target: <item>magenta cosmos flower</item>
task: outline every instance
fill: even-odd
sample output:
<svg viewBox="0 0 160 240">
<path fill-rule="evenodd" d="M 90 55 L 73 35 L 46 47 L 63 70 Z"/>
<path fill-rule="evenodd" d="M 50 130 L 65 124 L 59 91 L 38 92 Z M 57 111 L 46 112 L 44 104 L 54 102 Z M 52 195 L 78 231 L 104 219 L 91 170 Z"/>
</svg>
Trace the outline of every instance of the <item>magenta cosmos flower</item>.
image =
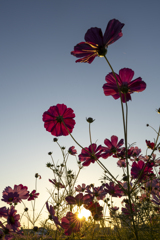
<svg viewBox="0 0 160 240">
<path fill-rule="evenodd" d="M 139 178 L 140 174 L 141 176 L 139 180 L 143 180 L 141 179 L 145 180 L 149 175 L 153 173 L 152 168 L 154 166 L 152 166 L 148 163 L 146 166 L 145 165 L 145 163 L 141 160 L 139 161 L 136 163 L 137 162 L 133 162 L 131 170 L 131 175 L 133 179 Z M 143 169 L 144 168 L 145 169 L 144 170 L 142 174 L 141 173 L 142 171 Z M 145 167 L 145 168 L 144 167 L 144 165 Z"/>
<path fill-rule="evenodd" d="M 67 106 L 63 104 L 58 104 L 55 106 L 53 106 L 48 109 L 43 115 L 44 127 L 45 127 L 47 131 L 51 132 L 52 135 L 57 136 L 65 136 L 72 132 L 73 129 L 75 124 L 75 120 L 73 118 L 76 116 L 71 108 L 67 108 Z M 68 131 L 66 130 L 68 129 Z M 67 129 L 66 128 L 67 126 Z"/>
<path fill-rule="evenodd" d="M 131 81 L 134 75 L 134 71 L 132 69 L 126 68 L 124 68 L 119 71 L 119 75 L 115 73 L 118 83 L 121 93 L 122 98 L 122 102 L 124 103 L 127 101 L 131 100 L 131 94 L 134 92 L 142 92 L 146 87 L 146 83 L 143 81 L 142 81 L 141 77 L 138 78 L 132 81 Z M 118 99 L 120 96 L 117 85 L 116 81 L 112 72 L 108 74 L 105 79 L 107 83 L 103 85 L 104 94 L 107 96 L 113 96 L 114 99 Z M 125 98 L 126 96 L 126 100 L 125 102 Z"/>
<path fill-rule="evenodd" d="M 106 192 L 103 188 L 105 187 L 101 186 L 99 187 L 92 187 L 92 192 L 90 189 L 86 189 L 86 192 L 94 198 L 95 196 L 97 199 L 98 200 L 103 200 L 105 198 Z"/>
<path fill-rule="evenodd" d="M 28 201 L 34 200 L 34 199 L 38 197 L 39 193 L 36 193 L 36 190 L 33 190 L 29 195 Z"/>
<path fill-rule="evenodd" d="M 113 135 L 112 137 L 111 135 L 111 142 L 109 139 L 105 139 L 104 142 L 104 143 L 106 146 L 107 147 L 103 147 L 104 153 L 102 155 L 103 158 L 105 159 L 110 156 L 117 153 L 118 152 L 120 152 L 121 148 L 119 148 L 123 145 L 124 141 L 122 138 L 118 143 L 118 137 Z"/>
<path fill-rule="evenodd" d="M 156 147 L 154 142 L 149 142 L 151 141 L 146 140 L 147 147 L 153 150 L 156 148 L 154 147 Z"/>
<path fill-rule="evenodd" d="M 13 189 L 10 187 L 9 186 L 5 188 L 5 190 L 3 192 L 3 196 L 2 201 L 4 201 L 8 203 L 8 204 L 13 203 L 17 203 L 22 201 L 22 199 L 27 199 L 29 196 L 29 192 L 27 187 L 22 185 L 23 184 L 18 184 L 20 185 L 14 185 L 14 189 Z"/>
<path fill-rule="evenodd" d="M 86 184 L 83 183 L 82 186 L 78 185 L 77 184 L 77 188 L 76 186 L 75 189 L 77 192 L 84 192 L 86 189 Z"/>
<path fill-rule="evenodd" d="M 65 231 L 65 235 L 70 236 L 72 232 L 79 232 L 82 225 L 83 218 L 82 220 L 78 218 L 78 215 L 76 214 L 71 213 L 73 212 L 68 212 L 66 216 L 61 219 L 61 225 L 63 229 L 64 227 Z"/>
<path fill-rule="evenodd" d="M 94 203 L 93 201 L 91 202 L 87 205 L 84 205 L 84 208 L 90 211 L 95 221 L 96 220 L 100 220 L 103 216 L 102 212 L 103 208 L 98 202 L 96 202 Z"/>
<path fill-rule="evenodd" d="M 114 182 L 110 182 L 108 185 L 106 182 L 105 186 L 106 188 L 105 189 L 106 193 L 110 194 L 112 197 L 121 197 L 123 194 L 123 192 L 120 188 L 118 184 L 115 185 Z"/>
<path fill-rule="evenodd" d="M 84 166 L 89 166 L 91 162 L 93 163 L 98 160 L 101 156 L 101 154 L 103 150 L 101 145 L 98 146 L 98 148 L 96 144 L 91 144 L 87 149 L 87 147 L 83 149 L 82 150 L 78 157 L 79 157 L 79 161 L 84 162 L 83 165 Z"/>
<path fill-rule="evenodd" d="M 19 219 L 20 221 L 20 215 L 15 213 L 17 213 L 17 211 L 12 205 L 10 209 L 8 209 L 7 216 L 8 214 L 7 222 L 11 227 L 13 230 L 14 231 L 19 230 L 20 224 Z"/>
<path fill-rule="evenodd" d="M 71 146 L 68 150 L 68 153 L 72 155 L 76 155 L 77 153 L 77 149 L 76 151 L 75 146 Z"/>
<path fill-rule="evenodd" d="M 77 206 L 81 206 L 82 204 L 86 204 L 90 203 L 93 199 L 93 197 L 89 194 L 87 194 L 83 196 L 83 195 L 84 194 L 80 193 L 74 197 L 72 196 L 68 196 L 64 199 L 69 203 L 67 204 L 72 205 L 76 204 Z"/>
<path fill-rule="evenodd" d="M 99 28 L 95 27 L 88 30 L 85 35 L 85 42 L 81 42 L 74 47 L 74 51 L 71 52 L 71 54 L 80 59 L 75 62 L 86 62 L 91 63 L 94 59 L 97 55 L 98 56 L 102 57 L 106 55 L 107 51 L 107 47 L 111 44 L 118 40 L 123 35 L 121 29 L 123 28 L 124 24 L 115 19 L 111 19 L 108 24 L 105 32 L 103 37 L 102 30 Z"/>
</svg>

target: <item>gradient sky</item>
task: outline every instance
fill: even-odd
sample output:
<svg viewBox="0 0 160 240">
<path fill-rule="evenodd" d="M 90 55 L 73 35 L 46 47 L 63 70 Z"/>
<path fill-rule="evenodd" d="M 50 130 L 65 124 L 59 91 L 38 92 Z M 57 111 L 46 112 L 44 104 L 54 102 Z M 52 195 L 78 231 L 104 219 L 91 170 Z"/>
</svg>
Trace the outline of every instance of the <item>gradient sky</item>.
<svg viewBox="0 0 160 240">
<path fill-rule="evenodd" d="M 132 100 L 128 104 L 129 110 L 128 141 L 131 145 L 134 141 L 145 155 L 146 148 L 145 139 L 153 141 L 156 136 L 152 128 L 146 128 L 146 122 L 158 130 L 160 117 L 154 110 L 160 107 L 160 99 L 159 95 L 160 87 L 159 71 L 160 67 L 160 30 L 159 26 L 160 20 L 160 0 L 131 1 L 117 0 L 90 0 L 84 1 L 66 0 L 29 0 L 25 1 L 19 0 L 0 0 L 0 7 L 0 108 L 1 113 L 0 124 L 0 144 L 1 148 L 0 155 L 1 166 L 0 179 L 0 193 L 5 187 L 17 184 L 22 184 L 28 187 L 31 192 L 34 188 L 35 173 L 39 173 L 43 177 L 38 183 L 39 197 L 36 208 L 37 212 L 49 196 L 46 189 L 52 189 L 52 185 L 48 182 L 48 178 L 53 178 L 52 172 L 45 166 L 50 159 L 47 153 L 52 150 L 55 162 L 62 160 L 61 151 L 52 140 L 53 136 L 43 128 L 42 113 L 52 106 L 62 102 L 73 109 L 76 115 L 76 123 L 73 134 L 77 141 L 85 147 L 90 146 L 89 139 L 87 117 L 92 117 L 97 120 L 92 124 L 92 134 L 93 142 L 98 140 L 97 144 L 103 144 L 105 138 L 109 138 L 113 135 L 117 135 L 119 139 L 123 138 L 123 133 L 120 101 L 104 95 L 102 87 L 105 82 L 105 77 L 110 71 L 104 58 L 96 58 L 92 64 L 84 63 L 74 63 L 77 59 L 70 54 L 76 44 L 84 40 L 84 36 L 87 30 L 92 27 L 99 27 L 104 32 L 109 21 L 114 18 L 125 24 L 123 31 L 123 37 L 113 44 L 109 46 L 107 56 L 116 73 L 125 66 L 135 71 L 134 79 L 140 77 L 148 84 L 145 92 L 132 94 Z M 97 164 L 93 164 L 83 169 L 76 184 L 87 183 L 85 184 L 95 183 L 96 187 L 100 185 L 100 179 L 103 173 Z M 115 159 L 110 158 L 102 161 L 114 175 L 121 175 L 121 169 L 117 167 Z M 71 137 L 59 137 L 59 143 L 67 149 L 72 145 L 76 146 Z M 70 156 L 69 167 L 76 171 L 76 160 Z M 0 207 L 4 206 L 4 202 L 0 202 Z"/>
</svg>

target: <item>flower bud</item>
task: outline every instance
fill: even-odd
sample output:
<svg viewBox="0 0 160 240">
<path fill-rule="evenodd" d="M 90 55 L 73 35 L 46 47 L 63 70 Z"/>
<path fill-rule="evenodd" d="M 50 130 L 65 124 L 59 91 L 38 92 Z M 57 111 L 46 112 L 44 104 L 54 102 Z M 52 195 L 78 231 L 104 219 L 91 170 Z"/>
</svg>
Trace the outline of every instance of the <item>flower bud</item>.
<svg viewBox="0 0 160 240">
<path fill-rule="evenodd" d="M 158 112 L 156 113 L 160 114 L 160 108 L 155 110 Z"/>
<path fill-rule="evenodd" d="M 89 123 L 91 123 L 96 120 L 90 117 L 88 118 L 86 118 L 86 121 Z"/>
<path fill-rule="evenodd" d="M 53 141 L 56 142 L 59 140 L 57 138 L 53 138 Z"/>
<path fill-rule="evenodd" d="M 39 176 L 37 172 L 35 175 L 35 178 L 39 178 L 37 177 Z"/>
</svg>

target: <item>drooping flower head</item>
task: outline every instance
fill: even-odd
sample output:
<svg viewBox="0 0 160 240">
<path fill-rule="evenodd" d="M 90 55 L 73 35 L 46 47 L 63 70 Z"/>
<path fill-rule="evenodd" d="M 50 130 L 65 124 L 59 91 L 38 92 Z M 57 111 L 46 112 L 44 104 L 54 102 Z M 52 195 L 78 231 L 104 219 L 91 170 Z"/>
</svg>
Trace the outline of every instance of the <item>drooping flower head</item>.
<svg viewBox="0 0 160 240">
<path fill-rule="evenodd" d="M 115 73 L 118 83 L 121 93 L 122 98 L 122 102 L 124 103 L 127 101 L 131 100 L 131 94 L 134 92 L 140 92 L 144 91 L 146 87 L 146 83 L 144 81 L 143 82 L 141 77 L 140 77 L 132 81 L 131 81 L 134 75 L 134 71 L 132 69 L 126 68 L 124 68 L 119 71 L 119 75 Z M 107 83 L 103 85 L 104 94 L 107 96 L 111 96 L 115 99 L 118 99 L 120 96 L 115 78 L 112 72 L 108 74 L 105 79 Z"/>
<path fill-rule="evenodd" d="M 77 153 L 77 149 L 76 151 L 75 146 L 71 146 L 68 150 L 68 153 L 72 155 L 76 155 Z"/>
<path fill-rule="evenodd" d="M 93 163 L 98 160 L 101 156 L 101 154 L 103 150 L 101 145 L 98 146 L 98 148 L 96 144 L 91 144 L 87 149 L 87 147 L 83 149 L 82 150 L 78 157 L 79 157 L 79 161 L 83 162 L 83 166 L 89 166 L 91 162 Z"/>
<path fill-rule="evenodd" d="M 149 142 L 151 141 L 146 140 L 147 147 L 153 150 L 154 148 L 155 150 L 155 146 L 156 147 L 154 142 Z"/>
<path fill-rule="evenodd" d="M 47 131 L 51 132 L 52 135 L 57 136 L 66 136 L 70 133 L 69 132 L 71 133 L 73 129 L 75 124 L 75 120 L 73 118 L 76 116 L 71 108 L 67 108 L 67 106 L 63 104 L 58 104 L 55 106 L 50 107 L 46 112 L 43 113 L 44 128 L 45 127 Z M 68 129 L 68 131 L 66 130 Z M 66 128 L 67 126 L 67 129 Z"/>
<path fill-rule="evenodd" d="M 46 205 L 46 207 L 50 215 L 49 214 L 49 219 L 54 221 L 56 225 L 57 225 L 61 226 L 60 221 L 59 223 L 58 217 L 55 216 L 55 211 L 53 207 L 53 206 L 50 205 L 50 207 L 47 200 Z"/>
<path fill-rule="evenodd" d="M 126 167 L 127 166 L 126 159 L 120 159 L 117 161 L 117 165 L 120 167 Z"/>
<path fill-rule="evenodd" d="M 61 188 L 65 188 L 65 186 L 61 183 L 56 181 L 56 179 L 51 180 L 50 178 L 49 181 L 50 182 L 55 185 L 58 189 Z"/>
<path fill-rule="evenodd" d="M 107 51 L 107 47 L 111 44 L 118 40 L 123 35 L 122 33 L 122 29 L 124 25 L 124 24 L 115 19 L 111 19 L 113 20 L 110 20 L 105 31 L 104 35 L 103 37 L 102 30 L 99 28 L 95 27 L 88 30 L 85 35 L 85 42 L 81 42 L 74 47 L 74 51 L 73 51 L 70 53 L 80 59 L 75 62 L 86 62 L 91 63 L 94 59 L 97 55 L 98 56 L 102 57 L 106 55 Z"/>
</svg>

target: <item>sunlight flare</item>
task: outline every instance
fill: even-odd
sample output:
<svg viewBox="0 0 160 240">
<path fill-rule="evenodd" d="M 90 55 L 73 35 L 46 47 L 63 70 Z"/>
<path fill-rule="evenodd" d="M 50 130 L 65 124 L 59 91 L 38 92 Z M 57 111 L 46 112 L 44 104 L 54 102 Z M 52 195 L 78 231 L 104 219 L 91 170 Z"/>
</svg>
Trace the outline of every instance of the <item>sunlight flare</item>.
<svg viewBox="0 0 160 240">
<path fill-rule="evenodd" d="M 84 208 L 82 209 L 81 209 L 80 213 L 78 215 L 79 218 L 81 218 L 85 217 L 87 219 L 90 215 L 91 217 L 91 212 L 88 210 Z"/>
</svg>

